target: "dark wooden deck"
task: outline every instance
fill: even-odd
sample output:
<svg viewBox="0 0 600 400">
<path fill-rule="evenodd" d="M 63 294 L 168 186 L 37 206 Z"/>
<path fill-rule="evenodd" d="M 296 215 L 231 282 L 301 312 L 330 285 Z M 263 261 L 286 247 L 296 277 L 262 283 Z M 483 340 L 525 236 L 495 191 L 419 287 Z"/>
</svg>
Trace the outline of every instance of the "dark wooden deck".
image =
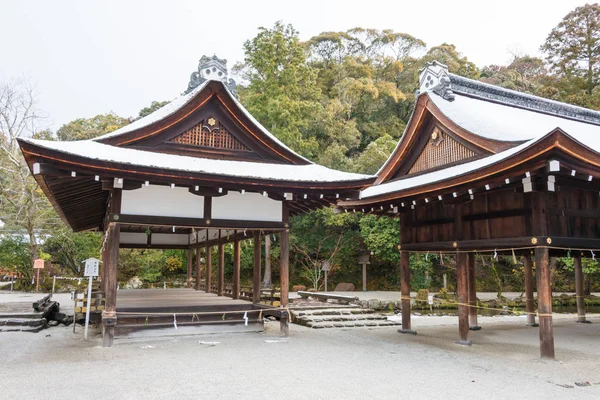
<svg viewBox="0 0 600 400">
<path fill-rule="evenodd" d="M 119 290 L 117 294 L 117 316 L 116 335 L 120 337 L 129 336 L 152 336 L 211 333 L 250 332 L 264 331 L 263 316 L 270 315 L 279 316 L 279 310 L 269 306 L 259 305 L 243 300 L 235 300 L 227 297 L 192 289 L 137 289 L 133 290 Z M 248 318 L 247 325 L 244 316 Z"/>
</svg>

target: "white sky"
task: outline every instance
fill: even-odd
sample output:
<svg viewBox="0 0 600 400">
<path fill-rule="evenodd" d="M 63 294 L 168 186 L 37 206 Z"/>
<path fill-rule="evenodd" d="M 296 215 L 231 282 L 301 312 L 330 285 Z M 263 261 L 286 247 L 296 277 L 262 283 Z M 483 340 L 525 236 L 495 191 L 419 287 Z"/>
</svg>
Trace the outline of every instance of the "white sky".
<svg viewBox="0 0 600 400">
<path fill-rule="evenodd" d="M 224 2 L 163 0 L 127 1 L 0 0 L 0 82 L 25 76 L 37 83 L 38 106 L 47 117 L 45 124 L 53 130 L 74 119 L 113 111 L 125 117 L 137 115 L 138 111 L 155 100 L 171 100 L 183 91 L 201 56 L 215 54 L 228 60 L 229 67 L 243 59 L 243 42 L 255 36 L 259 26 L 272 27 L 277 20 L 293 24 L 304 41 L 324 31 L 340 31 L 359 26 L 364 28 L 389 29 L 410 34 L 425 41 L 429 47 L 445 42 L 455 44 L 460 51 L 479 66 L 506 63 L 510 58 L 509 49 L 535 55 L 549 32 L 571 10 L 586 3 L 586 0 L 535 0 L 473 1 L 454 0 L 404 1 L 360 0 L 330 1 L 324 0 L 280 1 L 232 1 Z"/>
</svg>

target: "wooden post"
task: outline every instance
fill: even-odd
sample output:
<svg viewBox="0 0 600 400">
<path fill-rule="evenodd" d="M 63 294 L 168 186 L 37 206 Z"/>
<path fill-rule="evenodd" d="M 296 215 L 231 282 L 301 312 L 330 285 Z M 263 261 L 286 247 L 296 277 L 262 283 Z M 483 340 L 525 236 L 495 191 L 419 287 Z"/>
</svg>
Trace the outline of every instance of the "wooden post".
<svg viewBox="0 0 600 400">
<path fill-rule="evenodd" d="M 261 252 L 262 252 L 260 231 L 254 231 L 254 253 L 253 276 L 253 303 L 257 304 L 260 303 L 260 297 L 261 269 Z"/>
<path fill-rule="evenodd" d="M 467 254 L 458 252 L 456 256 L 457 272 L 457 285 L 458 301 L 459 335 L 459 339 L 456 343 L 463 345 L 470 345 L 472 344 L 468 337 L 469 337 L 469 321 L 468 298 L 468 291 Z"/>
<path fill-rule="evenodd" d="M 280 307 L 284 309 L 288 308 L 289 296 L 289 230 L 283 230 L 280 235 Z M 289 317 L 287 309 L 280 319 L 280 332 L 285 336 L 289 336 Z"/>
<path fill-rule="evenodd" d="M 270 287 L 272 286 L 271 275 L 271 270 L 270 249 L 271 245 L 270 240 L 271 238 L 269 234 L 268 234 L 264 236 L 265 240 L 265 269 L 264 276 L 262 284 L 265 287 Z"/>
<path fill-rule="evenodd" d="M 526 301 L 527 322 L 526 326 L 537 327 L 538 325 L 536 322 L 534 301 L 533 292 L 534 285 L 533 282 L 533 265 L 532 260 L 530 255 L 523 256 L 524 268 L 524 278 Z"/>
<path fill-rule="evenodd" d="M 233 277 L 232 294 L 232 299 L 239 299 L 240 293 L 240 268 L 241 246 L 241 240 L 235 240 L 234 243 Z"/>
<path fill-rule="evenodd" d="M 196 279 L 195 288 L 196 290 L 200 290 L 201 280 L 201 247 L 197 247 L 196 250 Z"/>
<path fill-rule="evenodd" d="M 103 337 L 103 347 L 111 347 L 114 340 L 115 328 L 117 320 L 116 309 L 117 285 L 118 285 L 117 276 L 117 272 L 119 256 L 120 230 L 120 225 L 115 222 L 109 222 L 107 227 L 106 252 L 107 263 L 105 265 L 105 308 L 102 313 Z M 121 189 L 112 189 L 109 207 L 110 214 L 120 214 L 121 206 Z"/>
<path fill-rule="evenodd" d="M 405 251 L 401 251 L 400 266 L 401 287 L 402 323 L 402 328 L 398 332 L 405 334 L 416 334 L 416 331 L 411 329 L 411 307 L 410 292 L 411 288 L 410 281 L 411 277 L 410 270 L 410 262 L 409 264 L 410 253 Z"/>
<path fill-rule="evenodd" d="M 476 254 L 472 253 L 467 255 L 468 265 L 468 285 L 469 323 L 469 330 L 479 330 L 482 328 L 478 326 L 477 313 L 477 305 L 476 288 L 475 265 L 475 255 Z"/>
<path fill-rule="evenodd" d="M 212 286 L 212 248 L 211 246 L 207 246 L 205 252 L 206 250 L 205 273 L 205 292 L 208 293 L 212 293 L 211 284 Z"/>
<path fill-rule="evenodd" d="M 186 286 L 187 288 L 191 288 L 191 284 L 193 267 L 193 250 L 190 246 L 187 251 L 187 281 Z"/>
<path fill-rule="evenodd" d="M 575 279 L 576 285 L 576 291 L 577 311 L 578 315 L 577 322 L 580 323 L 590 323 L 590 321 L 586 320 L 585 305 L 584 282 L 584 277 L 583 273 L 581 260 L 581 256 L 575 256 L 574 259 Z"/>
<path fill-rule="evenodd" d="M 552 296 L 550 276 L 549 252 L 547 248 L 539 247 L 535 249 L 536 263 L 539 322 L 540 350 L 541 357 L 547 359 L 555 359 L 553 330 L 552 313 Z"/>
<path fill-rule="evenodd" d="M 224 243 L 220 242 L 218 248 L 218 273 L 217 292 L 219 296 L 224 296 L 224 272 L 225 258 Z"/>
<path fill-rule="evenodd" d="M 105 280 L 106 282 L 105 273 L 107 262 L 107 247 L 105 242 L 102 250 L 101 259 L 102 262 L 100 266 L 100 273 L 101 287 L 101 291 L 104 293 L 106 289 Z"/>
</svg>

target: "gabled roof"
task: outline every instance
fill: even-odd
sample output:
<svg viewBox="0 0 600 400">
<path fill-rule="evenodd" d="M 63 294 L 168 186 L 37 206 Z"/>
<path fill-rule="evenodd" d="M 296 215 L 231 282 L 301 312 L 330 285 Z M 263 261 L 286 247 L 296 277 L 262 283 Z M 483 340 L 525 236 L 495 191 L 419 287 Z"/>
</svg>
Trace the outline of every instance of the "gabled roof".
<svg viewBox="0 0 600 400">
<path fill-rule="evenodd" d="M 330 169 L 314 163 L 295 152 L 274 136 L 247 111 L 235 96 L 235 82 L 227 76 L 225 61 L 214 57 L 202 57 L 197 71 L 192 74 L 187 92 L 153 113 L 111 133 L 90 140 L 78 141 L 55 141 L 19 139 L 22 152 L 38 183 L 61 217 L 76 231 L 103 227 L 109 191 L 103 189 L 112 188 L 114 178 L 122 179 L 124 189 L 136 189 L 144 184 L 180 186 L 186 187 L 195 194 L 204 193 L 208 196 L 217 196 L 228 191 L 259 192 L 281 201 L 285 198 L 290 214 L 294 215 L 334 203 L 339 198 L 352 197 L 375 180 L 374 176 L 350 173 Z"/>
<path fill-rule="evenodd" d="M 393 153 L 378 172 L 375 184 L 361 192 L 361 201 L 341 202 L 344 206 L 366 204 L 384 199 L 398 198 L 419 192 L 424 193 L 435 187 L 440 188 L 447 182 L 459 182 L 462 176 L 465 183 L 487 170 L 491 171 L 501 162 L 507 165 L 520 165 L 524 160 L 524 154 L 541 154 L 543 145 L 547 151 L 554 148 L 594 167 L 600 167 L 600 112 L 595 111 L 505 89 L 448 73 L 447 67 L 435 61 L 423 70 L 420 76 L 421 89 L 414 112 L 404 133 Z M 449 165 L 431 172 L 398 176 L 401 166 L 411 159 L 411 153 L 417 150 L 418 136 L 427 134 L 424 128 L 427 119 L 433 120 L 459 138 L 484 150 L 476 160 L 467 160 L 457 165 Z"/>
</svg>

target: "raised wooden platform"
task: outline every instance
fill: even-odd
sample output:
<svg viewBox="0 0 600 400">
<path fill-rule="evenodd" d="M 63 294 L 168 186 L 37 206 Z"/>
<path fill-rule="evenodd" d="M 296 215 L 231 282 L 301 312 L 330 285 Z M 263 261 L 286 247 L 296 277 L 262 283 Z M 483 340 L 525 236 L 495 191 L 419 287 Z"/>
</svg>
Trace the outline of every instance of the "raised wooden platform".
<svg viewBox="0 0 600 400">
<path fill-rule="evenodd" d="M 269 306 L 253 304 L 244 300 L 235 300 L 230 298 L 192 289 L 138 289 L 134 290 L 118 290 L 117 295 L 117 314 L 116 337 L 172 335 L 187 334 L 263 331 L 264 327 L 263 317 L 269 315 L 279 317 L 281 310 Z"/>
</svg>

